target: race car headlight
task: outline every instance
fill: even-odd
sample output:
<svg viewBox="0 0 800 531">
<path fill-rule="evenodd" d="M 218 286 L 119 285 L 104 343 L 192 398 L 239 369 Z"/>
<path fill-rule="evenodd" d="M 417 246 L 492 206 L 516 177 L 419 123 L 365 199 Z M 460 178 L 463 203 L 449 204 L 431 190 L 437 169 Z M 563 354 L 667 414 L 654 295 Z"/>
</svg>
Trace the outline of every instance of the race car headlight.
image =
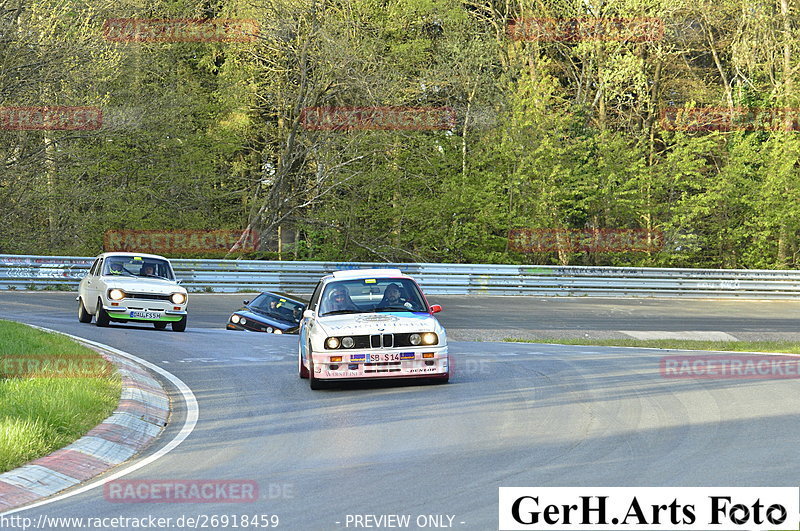
<svg viewBox="0 0 800 531">
<path fill-rule="evenodd" d="M 187 298 L 185 294 L 181 293 L 173 293 L 170 298 L 173 303 L 176 304 L 180 305 L 184 303 L 184 301 L 185 303 Z"/>
<path fill-rule="evenodd" d="M 238 324 L 240 320 L 240 318 L 238 315 L 234 314 L 235 315 L 232 315 L 230 319 L 234 324 Z"/>
<path fill-rule="evenodd" d="M 240 324 L 244 325 L 247 322 L 245 318 L 243 317 L 241 317 L 240 320 Z"/>
<path fill-rule="evenodd" d="M 113 300 L 121 300 L 125 298 L 125 294 L 122 290 L 118 289 L 111 289 L 108 293 L 108 297 Z"/>
<path fill-rule="evenodd" d="M 339 346 L 340 342 L 338 338 L 334 337 L 330 337 L 326 339 L 325 344 L 326 348 L 331 349 L 337 349 Z"/>
<path fill-rule="evenodd" d="M 437 343 L 438 342 L 438 338 L 436 334 L 431 332 L 427 332 L 429 333 L 424 333 L 421 338 L 424 345 L 432 345 Z"/>
<path fill-rule="evenodd" d="M 422 340 L 420 334 L 414 333 L 409 336 L 409 341 L 411 345 L 416 346 L 420 344 Z"/>
<path fill-rule="evenodd" d="M 351 337 L 344 337 L 341 342 L 341 343 L 343 347 L 348 349 L 353 347 L 354 345 L 354 339 Z"/>
<path fill-rule="evenodd" d="M 273 333 L 276 334 L 281 334 L 284 332 L 280 329 L 275 328 Z"/>
</svg>

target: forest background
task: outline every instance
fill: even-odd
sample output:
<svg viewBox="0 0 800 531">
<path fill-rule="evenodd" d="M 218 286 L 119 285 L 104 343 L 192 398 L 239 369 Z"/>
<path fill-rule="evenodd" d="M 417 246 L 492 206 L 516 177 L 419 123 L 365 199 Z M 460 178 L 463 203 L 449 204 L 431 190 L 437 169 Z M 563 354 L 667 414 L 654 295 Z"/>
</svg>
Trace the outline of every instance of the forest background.
<svg viewBox="0 0 800 531">
<path fill-rule="evenodd" d="M 85 106 L 102 109 L 102 127 L 66 130 L 28 130 L 0 125 L 0 253 L 91 256 L 103 250 L 103 235 L 109 230 L 250 229 L 260 234 L 259 251 L 227 256 L 295 260 L 570 264 L 729 268 L 796 268 L 800 259 L 800 0 L 609 0 L 605 1 L 433 0 L 0 0 L 0 111 L 16 106 Z M 449 109 L 454 118 L 446 129 L 308 128 L 302 112 L 319 107 L 399 107 Z M 660 239 L 657 247 L 623 253 L 565 248 L 521 253 L 508 243 L 513 229 L 632 229 Z M 109 39 L 109 19 L 254 20 L 257 28 L 242 39 L 177 42 Z M 513 31 L 514 24 L 533 19 L 626 20 L 656 20 L 662 32 L 639 39 L 596 32 L 564 38 L 536 38 Z M 731 127 L 676 127 L 662 118 L 669 109 L 761 109 L 780 118 L 767 124 L 739 123 Z"/>
</svg>

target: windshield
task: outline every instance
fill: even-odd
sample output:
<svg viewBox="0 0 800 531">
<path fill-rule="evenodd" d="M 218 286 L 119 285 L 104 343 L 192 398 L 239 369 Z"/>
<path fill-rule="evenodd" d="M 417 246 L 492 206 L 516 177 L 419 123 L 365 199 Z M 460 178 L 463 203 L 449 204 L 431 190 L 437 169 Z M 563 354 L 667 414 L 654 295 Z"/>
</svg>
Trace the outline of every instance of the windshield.
<svg viewBox="0 0 800 531">
<path fill-rule="evenodd" d="M 272 316 L 278 319 L 291 322 L 299 323 L 302 318 L 302 314 L 304 309 L 304 305 L 272 294 L 262 293 L 251 302 L 248 306 L 252 309 Z"/>
<path fill-rule="evenodd" d="M 103 268 L 103 275 L 122 276 L 128 276 L 150 278 L 161 278 L 169 280 L 174 280 L 174 275 L 170 264 L 167 260 L 154 258 L 118 256 L 111 256 L 106 259 Z"/>
<path fill-rule="evenodd" d="M 415 283 L 411 279 L 395 278 L 373 278 L 336 281 L 328 284 L 325 289 L 320 300 L 320 315 L 329 315 L 351 313 L 404 311 L 409 312 L 426 312 L 427 308 L 421 293 Z"/>
</svg>

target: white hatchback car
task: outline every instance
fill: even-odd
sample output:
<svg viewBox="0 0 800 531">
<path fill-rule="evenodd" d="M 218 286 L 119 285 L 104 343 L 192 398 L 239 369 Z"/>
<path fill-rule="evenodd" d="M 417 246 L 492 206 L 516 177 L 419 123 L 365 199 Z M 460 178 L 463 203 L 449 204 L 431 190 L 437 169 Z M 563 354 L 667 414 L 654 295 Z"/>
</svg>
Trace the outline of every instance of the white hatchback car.
<svg viewBox="0 0 800 531">
<path fill-rule="evenodd" d="M 311 389 L 319 389 L 329 382 L 366 379 L 423 378 L 447 382 L 449 377 L 449 360 L 445 330 L 433 315 L 441 310 L 441 306 L 429 304 L 416 282 L 396 269 L 338 271 L 321 279 L 313 293 L 300 325 L 299 352 L 299 374 L 301 378 L 309 378 Z"/>
<path fill-rule="evenodd" d="M 78 320 L 83 323 L 90 323 L 94 315 L 97 327 L 108 326 L 110 322 L 152 322 L 156 329 L 164 329 L 170 323 L 174 331 L 184 331 L 187 323 L 187 290 L 177 283 L 170 261 L 162 256 L 147 254 L 117 252 L 100 254 L 95 260 L 89 271 L 79 284 L 78 307 Z"/>
</svg>

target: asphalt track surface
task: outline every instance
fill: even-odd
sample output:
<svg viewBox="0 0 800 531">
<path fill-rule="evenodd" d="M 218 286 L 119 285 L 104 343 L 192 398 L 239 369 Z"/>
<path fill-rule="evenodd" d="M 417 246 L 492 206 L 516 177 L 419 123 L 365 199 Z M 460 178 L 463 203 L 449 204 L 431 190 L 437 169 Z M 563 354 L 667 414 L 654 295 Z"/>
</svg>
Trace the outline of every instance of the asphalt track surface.
<svg viewBox="0 0 800 531">
<path fill-rule="evenodd" d="M 279 515 L 281 530 L 346 530 L 347 515 L 411 515 L 412 530 L 418 515 L 450 515 L 454 529 L 497 530 L 498 486 L 797 486 L 800 464 L 796 445 L 800 435 L 800 384 L 799 380 L 665 379 L 658 366 L 665 351 L 533 344 L 451 341 L 454 374 L 449 385 L 361 384 L 314 392 L 297 375 L 297 337 L 225 331 L 220 328 L 239 298 L 208 295 L 190 297 L 190 327 L 182 334 L 141 325 L 114 325 L 104 329 L 76 322 L 73 293 L 1 293 L 0 317 L 44 326 L 104 343 L 148 360 L 173 373 L 192 389 L 199 403 L 199 420 L 193 433 L 172 452 L 124 478 L 152 480 L 252 480 L 258 483 L 262 499 L 253 503 L 113 503 L 104 499 L 102 488 L 14 514 L 38 522 L 39 517 L 127 518 L 229 515 Z M 436 297 L 445 307 L 441 322 L 455 331 L 524 327 L 523 301 L 506 297 L 487 301 Z M 603 301 L 542 301 L 533 297 L 527 318 L 560 326 L 566 321 L 592 330 L 616 321 L 612 311 L 641 305 L 617 301 L 603 314 Z M 724 330 L 716 301 L 697 301 L 685 312 L 686 301 L 647 301 L 649 310 L 630 313 L 624 328 L 646 324 L 644 316 L 654 313 L 675 314 L 675 329 L 694 329 L 703 324 Z M 790 331 L 790 303 L 748 305 L 743 300 L 729 303 L 729 324 L 775 332 Z M 185 407 L 174 393 L 175 415 L 161 441 L 144 455 L 165 444 L 180 428 Z M 547 305 L 558 310 L 535 314 L 535 309 Z M 485 316 L 494 306 L 507 314 Z M 667 319 L 649 327 L 664 331 Z M 697 317 L 705 303 L 710 317 Z"/>
</svg>

